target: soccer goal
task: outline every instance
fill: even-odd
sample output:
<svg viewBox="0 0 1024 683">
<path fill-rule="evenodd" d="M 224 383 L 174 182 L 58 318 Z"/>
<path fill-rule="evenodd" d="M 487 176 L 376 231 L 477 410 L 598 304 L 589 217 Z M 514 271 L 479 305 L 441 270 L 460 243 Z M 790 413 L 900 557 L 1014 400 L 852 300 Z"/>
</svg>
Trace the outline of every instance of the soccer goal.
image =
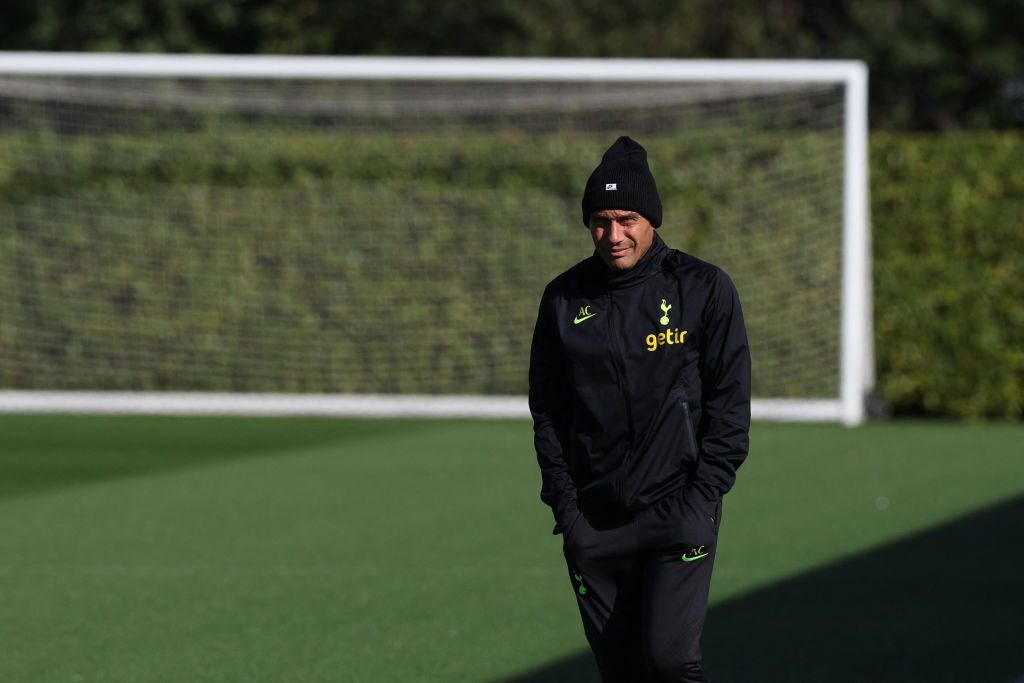
<svg viewBox="0 0 1024 683">
<path fill-rule="evenodd" d="M 537 304 L 546 281 L 593 251 L 578 214 L 583 183 L 610 142 L 626 133 L 646 146 L 664 205 L 663 238 L 671 245 L 724 267 L 739 287 L 751 340 L 755 418 L 860 422 L 873 377 L 867 184 L 866 68 L 854 62 L 252 57 L 0 53 L 0 411 L 45 411 L 525 417 L 528 352 Z"/>
</svg>

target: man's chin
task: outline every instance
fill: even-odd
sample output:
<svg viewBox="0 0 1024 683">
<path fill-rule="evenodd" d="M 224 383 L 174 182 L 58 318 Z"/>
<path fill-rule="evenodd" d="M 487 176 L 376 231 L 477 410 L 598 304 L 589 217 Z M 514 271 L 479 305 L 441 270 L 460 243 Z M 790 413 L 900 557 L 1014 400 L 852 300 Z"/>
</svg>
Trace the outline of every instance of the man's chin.
<svg viewBox="0 0 1024 683">
<path fill-rule="evenodd" d="M 619 271 L 626 271 L 633 267 L 634 261 L 626 255 L 616 258 L 610 256 L 604 259 L 605 264 L 612 270 Z"/>
</svg>

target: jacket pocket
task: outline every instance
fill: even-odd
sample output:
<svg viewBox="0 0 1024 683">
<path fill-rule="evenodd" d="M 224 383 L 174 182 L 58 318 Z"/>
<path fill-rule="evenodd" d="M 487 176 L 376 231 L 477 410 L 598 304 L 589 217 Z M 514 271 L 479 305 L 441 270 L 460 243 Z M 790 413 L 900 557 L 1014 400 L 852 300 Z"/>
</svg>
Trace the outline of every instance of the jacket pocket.
<svg viewBox="0 0 1024 683">
<path fill-rule="evenodd" d="M 688 403 L 685 397 L 680 397 L 678 400 L 682 405 L 686 438 L 690 453 L 684 454 L 683 465 L 683 470 L 689 472 L 695 467 L 699 457 L 699 451 L 697 446 L 696 439 Z M 689 455 L 689 458 L 684 457 Z"/>
<path fill-rule="evenodd" d="M 694 432 L 685 398 L 679 390 L 675 390 L 664 402 L 647 435 L 635 450 L 633 457 L 620 476 L 620 487 L 621 499 L 627 510 L 638 511 L 652 504 L 679 487 L 683 481 L 695 468 L 697 460 Z"/>
</svg>

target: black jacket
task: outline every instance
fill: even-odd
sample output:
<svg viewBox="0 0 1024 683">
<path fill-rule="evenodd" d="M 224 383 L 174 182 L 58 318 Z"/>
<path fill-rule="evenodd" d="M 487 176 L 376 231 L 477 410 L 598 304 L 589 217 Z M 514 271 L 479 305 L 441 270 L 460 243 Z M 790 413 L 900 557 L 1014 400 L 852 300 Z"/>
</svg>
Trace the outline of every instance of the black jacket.
<svg viewBox="0 0 1024 683">
<path fill-rule="evenodd" d="M 615 274 L 594 254 L 549 283 L 542 298 L 532 344 L 529 401 L 534 421 L 535 445 L 542 474 L 541 499 L 555 510 L 556 532 L 569 526 L 580 509 L 590 518 L 627 520 L 663 497 L 689 483 L 712 501 L 727 492 L 734 483 L 736 471 L 747 455 L 750 414 L 750 356 L 736 287 L 722 269 L 666 246 L 656 233 L 652 247 L 630 271 Z"/>
</svg>

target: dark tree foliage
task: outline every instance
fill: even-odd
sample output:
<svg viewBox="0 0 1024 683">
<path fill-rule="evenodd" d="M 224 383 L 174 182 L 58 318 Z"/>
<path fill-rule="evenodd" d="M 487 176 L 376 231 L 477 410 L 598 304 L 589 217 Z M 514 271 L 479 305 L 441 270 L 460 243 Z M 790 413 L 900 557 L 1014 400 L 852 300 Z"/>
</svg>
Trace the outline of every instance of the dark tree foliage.
<svg viewBox="0 0 1024 683">
<path fill-rule="evenodd" d="M 363 2 L 316 0 L 6 0 L 0 9 L 0 49 L 301 54 L 742 58 L 864 59 L 871 69 L 871 114 L 874 127 L 940 130 L 969 127 L 1008 127 L 1024 125 L 1024 11 L 1018 0 L 867 0 L 818 3 L 805 0 L 687 0 L 555 0 L 470 2 L 451 0 L 380 0 Z"/>
</svg>

